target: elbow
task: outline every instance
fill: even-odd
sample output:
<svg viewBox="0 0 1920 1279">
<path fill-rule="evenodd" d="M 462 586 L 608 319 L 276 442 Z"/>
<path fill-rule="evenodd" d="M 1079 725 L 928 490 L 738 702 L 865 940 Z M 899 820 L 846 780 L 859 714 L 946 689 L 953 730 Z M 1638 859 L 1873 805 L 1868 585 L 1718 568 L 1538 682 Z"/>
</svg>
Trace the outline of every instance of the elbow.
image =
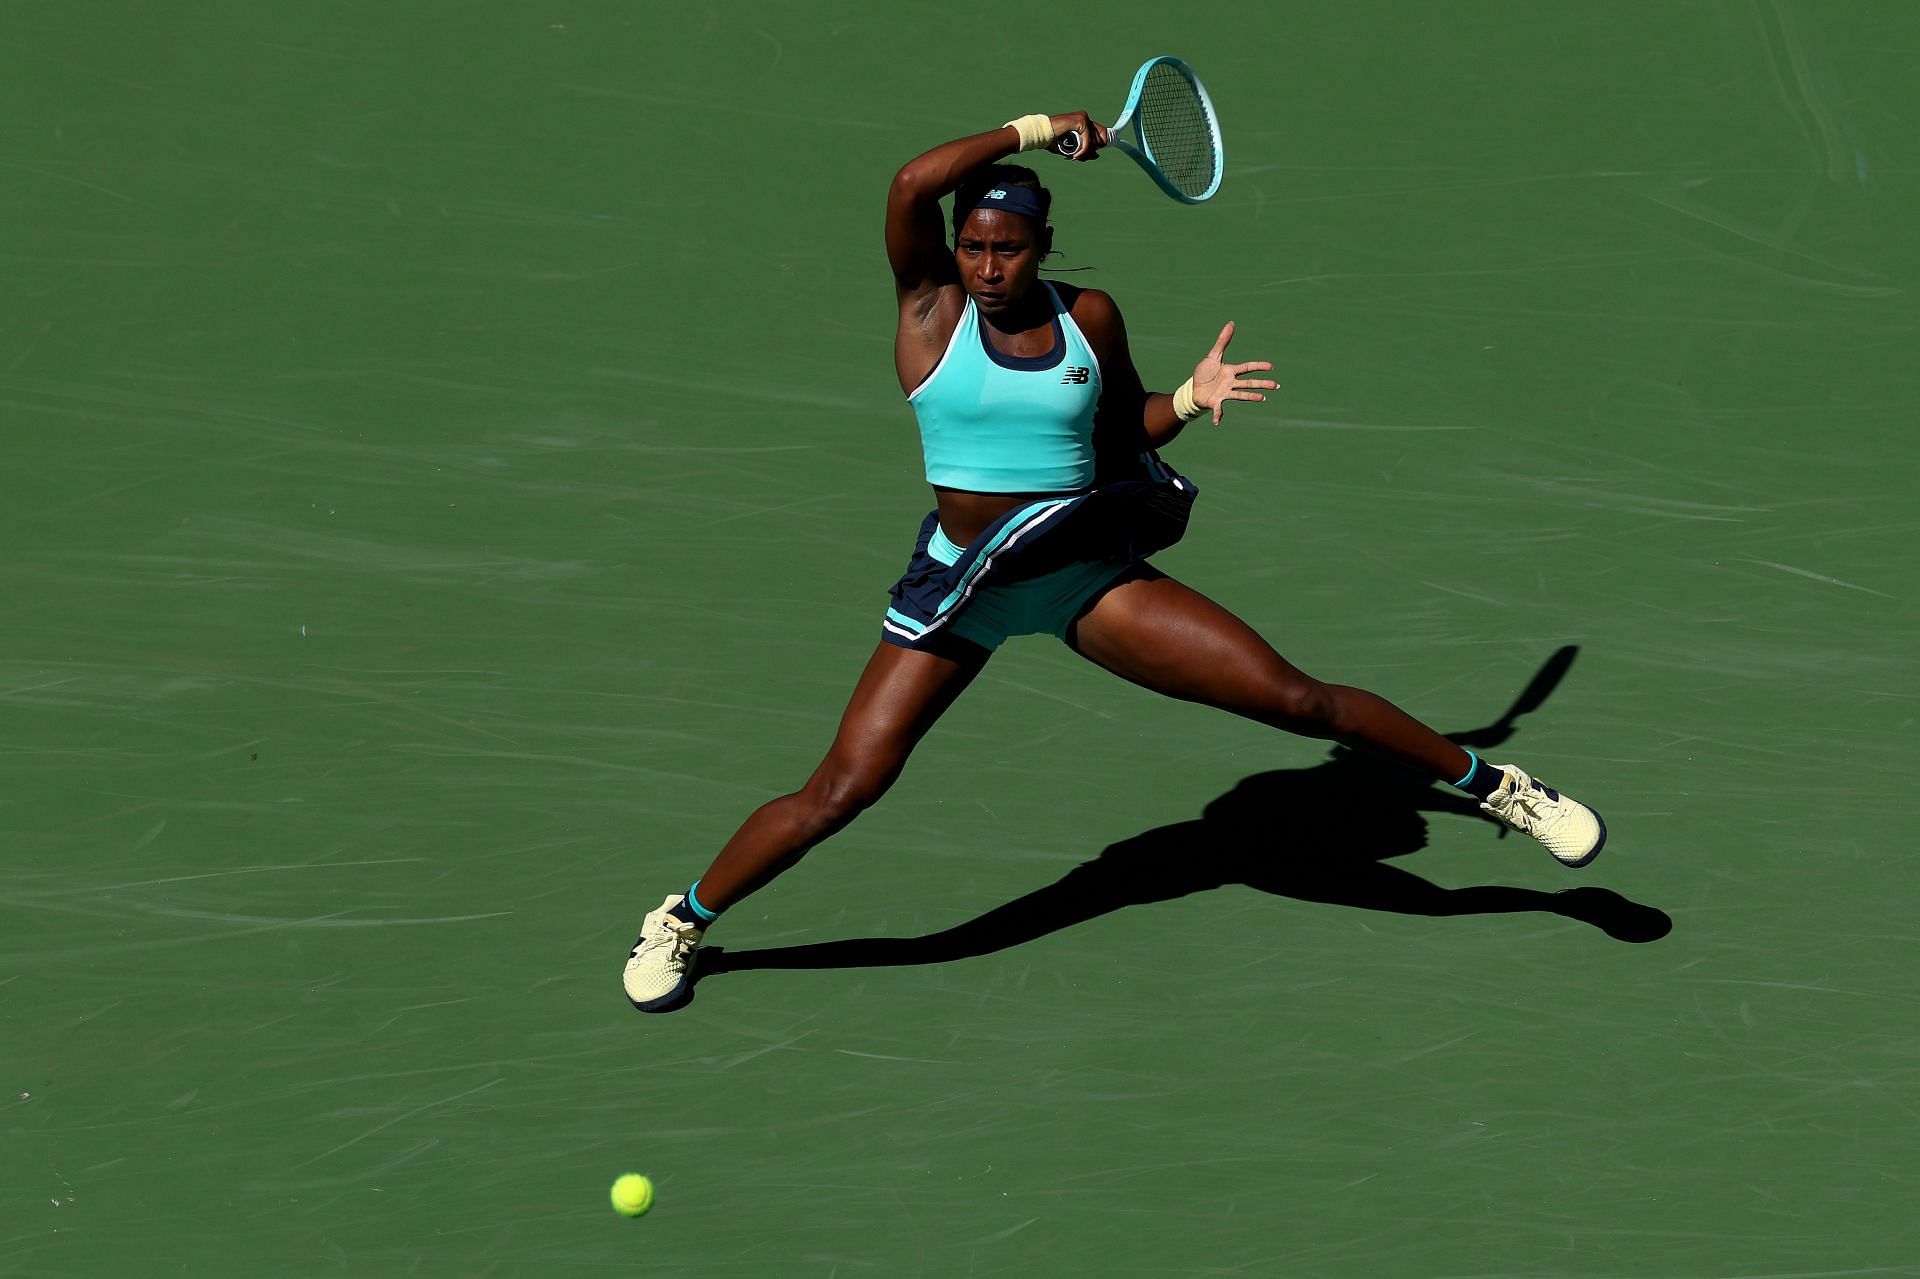
<svg viewBox="0 0 1920 1279">
<path fill-rule="evenodd" d="M 904 164 L 894 176 L 890 189 L 890 197 L 914 204 L 937 204 L 941 198 L 953 192 L 960 183 L 963 172 L 955 167 L 947 146 L 915 157 Z"/>
<path fill-rule="evenodd" d="M 889 203 L 893 205 L 916 205 L 931 198 L 937 200 L 938 179 L 929 172 L 922 160 L 917 159 L 909 162 L 896 173 L 889 188 Z"/>
</svg>

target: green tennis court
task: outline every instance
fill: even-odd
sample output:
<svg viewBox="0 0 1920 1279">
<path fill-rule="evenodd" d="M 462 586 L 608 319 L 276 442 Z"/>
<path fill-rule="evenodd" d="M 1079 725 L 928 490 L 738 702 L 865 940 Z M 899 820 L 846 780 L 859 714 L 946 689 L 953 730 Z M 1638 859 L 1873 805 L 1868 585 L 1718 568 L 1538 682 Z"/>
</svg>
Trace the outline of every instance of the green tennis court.
<svg viewBox="0 0 1920 1279">
<path fill-rule="evenodd" d="M 1920 1275 L 1914 816 L 1920 235 L 1920 8 L 1861 0 L 1118 6 L 1065 12 L 909 3 L 160 5 L 98 0 L 13 12 L 0 45 L 0 753 L 0 1273 L 23 1276 L 1634 1276 L 1712 1279 Z M 726 919 L 692 1005 L 660 1018 L 632 1012 L 616 979 L 642 914 L 689 882 L 752 806 L 801 782 L 828 741 L 929 499 L 889 358 L 895 317 L 879 232 L 887 179 L 918 150 L 1027 111 L 1117 110 L 1133 67 L 1169 51 L 1205 75 L 1226 127 L 1227 181 L 1208 205 L 1177 206 L 1120 157 L 1076 168 L 1043 158 L 1068 279 L 1115 293 L 1148 381 L 1174 386 L 1229 318 L 1241 358 L 1272 358 L 1283 390 L 1169 451 L 1203 491 L 1191 534 L 1157 563 L 1237 611 L 1311 673 L 1369 687 L 1594 802 L 1613 831 L 1606 855 L 1572 874 L 1439 788 L 1120 683 L 1050 641 L 1013 642 L 935 732 L 885 803 Z M 648 1217 L 613 1214 L 606 1188 L 630 1168 L 658 1184 Z"/>
</svg>

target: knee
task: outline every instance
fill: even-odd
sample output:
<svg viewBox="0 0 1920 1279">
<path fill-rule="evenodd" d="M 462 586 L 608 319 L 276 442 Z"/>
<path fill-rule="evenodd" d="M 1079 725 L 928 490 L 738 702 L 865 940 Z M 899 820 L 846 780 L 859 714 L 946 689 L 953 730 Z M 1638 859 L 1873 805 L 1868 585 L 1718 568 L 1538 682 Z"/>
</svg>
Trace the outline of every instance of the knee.
<svg viewBox="0 0 1920 1279">
<path fill-rule="evenodd" d="M 829 760 L 815 775 L 801 793 L 807 803 L 807 823 L 823 835 L 837 831 L 880 799 L 897 775 L 899 768 L 880 761 L 859 760 L 845 761 Z"/>
<path fill-rule="evenodd" d="M 1335 735 L 1340 729 L 1341 710 L 1340 701 L 1333 687 L 1296 673 L 1278 681 L 1270 688 L 1267 700 L 1272 715 L 1290 730 L 1317 736 Z"/>
</svg>

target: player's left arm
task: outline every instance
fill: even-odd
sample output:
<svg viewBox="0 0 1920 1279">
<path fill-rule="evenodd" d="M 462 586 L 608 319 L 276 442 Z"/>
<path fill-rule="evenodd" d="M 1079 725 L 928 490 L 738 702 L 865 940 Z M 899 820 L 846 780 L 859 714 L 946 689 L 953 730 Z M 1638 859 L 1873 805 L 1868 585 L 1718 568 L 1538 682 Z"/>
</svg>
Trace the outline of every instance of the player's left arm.
<svg viewBox="0 0 1920 1279">
<path fill-rule="evenodd" d="M 1144 434 L 1144 447 L 1159 448 L 1171 442 L 1190 420 L 1209 414 L 1219 424 L 1228 400 L 1265 401 L 1264 391 L 1278 388 L 1273 380 L 1246 377 L 1248 373 L 1271 371 L 1272 365 L 1264 360 L 1229 364 L 1223 359 L 1235 325 L 1229 321 L 1206 356 L 1196 365 L 1190 387 L 1191 407 L 1183 403 L 1181 392 L 1147 392 L 1131 357 L 1124 320 L 1112 297 L 1098 290 L 1082 290 L 1072 305 L 1072 315 L 1100 359 L 1103 388 L 1099 412 L 1103 419 L 1120 427 L 1137 421 Z"/>
</svg>

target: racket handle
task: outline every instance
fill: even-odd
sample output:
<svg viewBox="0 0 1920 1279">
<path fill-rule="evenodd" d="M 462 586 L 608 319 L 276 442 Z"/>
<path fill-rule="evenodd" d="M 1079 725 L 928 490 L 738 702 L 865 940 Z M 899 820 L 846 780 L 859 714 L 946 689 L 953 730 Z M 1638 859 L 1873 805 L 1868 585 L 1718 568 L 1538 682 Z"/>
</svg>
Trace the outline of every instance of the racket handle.
<svg viewBox="0 0 1920 1279">
<path fill-rule="evenodd" d="M 1053 148 L 1059 155 L 1070 158 L 1078 154 L 1085 144 L 1085 140 L 1082 136 L 1080 130 L 1070 130 L 1054 142 Z"/>
</svg>

